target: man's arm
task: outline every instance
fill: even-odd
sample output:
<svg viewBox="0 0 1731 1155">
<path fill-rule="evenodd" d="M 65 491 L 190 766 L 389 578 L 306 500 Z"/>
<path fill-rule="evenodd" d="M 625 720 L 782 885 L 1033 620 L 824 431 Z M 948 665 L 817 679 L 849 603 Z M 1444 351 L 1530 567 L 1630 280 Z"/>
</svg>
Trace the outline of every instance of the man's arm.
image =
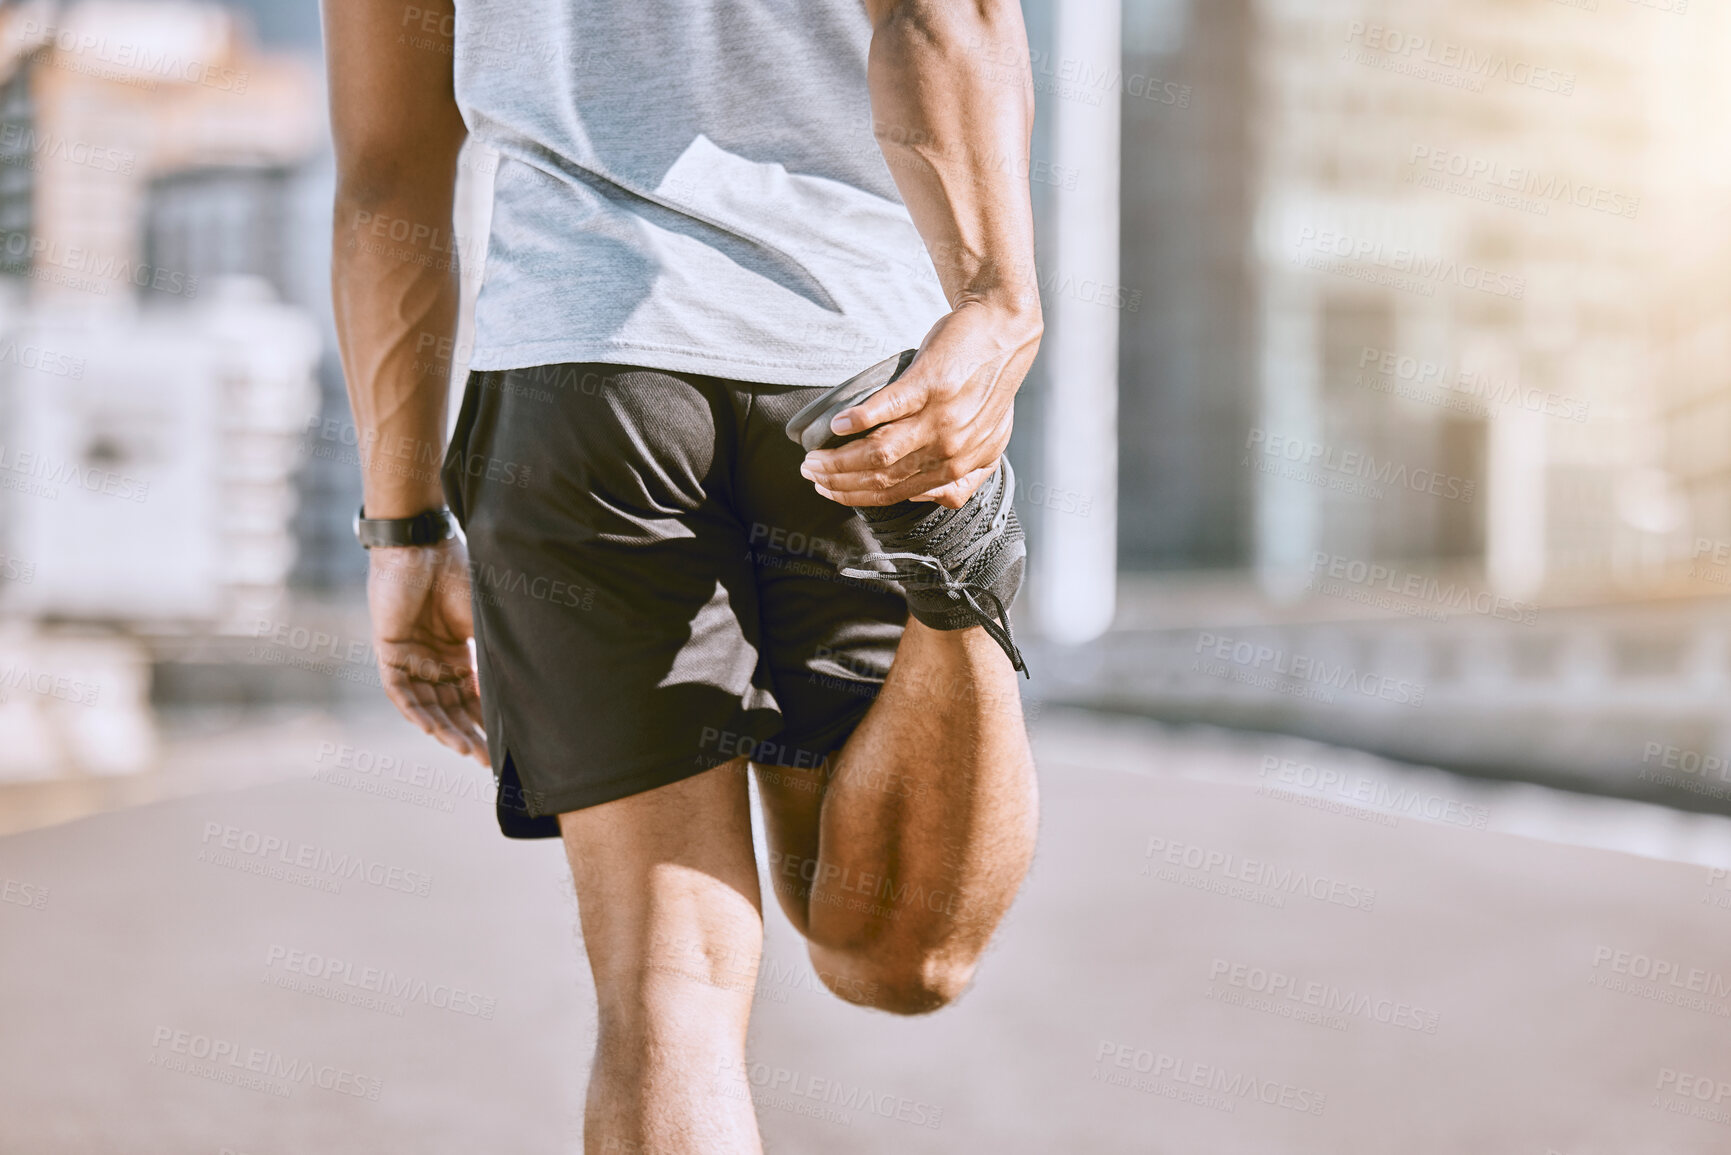
<svg viewBox="0 0 1731 1155">
<path fill-rule="evenodd" d="M 466 133 L 454 101 L 450 56 L 398 42 L 402 23 L 405 7 L 397 0 L 325 0 L 324 15 L 333 133 L 337 164 L 333 256 L 333 303 L 350 398 L 360 439 L 367 513 L 373 517 L 405 517 L 443 504 L 435 462 L 428 466 L 426 446 L 443 443 L 448 365 L 429 367 L 419 354 L 447 348 L 457 320 L 458 275 L 449 245 L 457 157 Z M 446 252 L 431 248 L 435 232 Z"/>
<path fill-rule="evenodd" d="M 1025 30 L 1016 0 L 980 0 L 972 4 L 938 0 L 865 0 L 873 28 L 868 75 L 875 130 L 891 172 L 929 253 L 952 309 L 934 328 L 905 376 L 864 403 L 838 415 L 831 427 L 839 435 L 877 426 L 870 435 L 841 448 L 809 454 L 804 471 L 825 495 L 848 505 L 886 505 L 911 497 L 927 497 L 958 507 L 986 477 L 1010 440 L 1013 398 L 1038 349 L 1042 326 L 1034 261 L 1028 158 L 1034 109 Z"/>
<path fill-rule="evenodd" d="M 333 249 L 333 306 L 361 459 L 366 514 L 375 518 L 404 518 L 444 504 L 439 475 L 444 440 L 449 362 L 460 288 L 452 223 L 456 162 L 466 133 L 454 99 L 449 37 L 451 0 L 325 0 L 323 12 L 337 176 Z M 451 748 L 486 762 L 477 691 L 468 647 L 472 631 L 465 551 L 456 539 L 435 547 L 376 548 L 370 551 L 368 595 L 381 678 L 388 696 L 410 720 Z"/>
</svg>

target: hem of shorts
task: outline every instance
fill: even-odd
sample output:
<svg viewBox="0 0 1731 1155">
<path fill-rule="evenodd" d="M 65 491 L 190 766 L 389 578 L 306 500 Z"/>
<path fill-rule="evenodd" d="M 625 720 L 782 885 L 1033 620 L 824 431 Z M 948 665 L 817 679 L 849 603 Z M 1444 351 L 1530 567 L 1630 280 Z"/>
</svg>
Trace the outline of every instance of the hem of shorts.
<svg viewBox="0 0 1731 1155">
<path fill-rule="evenodd" d="M 819 754 L 826 760 L 842 748 L 863 721 L 875 699 L 862 697 L 863 706 L 849 717 L 801 736 L 776 736 L 774 740 L 781 746 L 795 750 L 803 749 Z M 773 760 L 764 761 L 750 760 L 757 765 L 790 769 L 811 769 L 815 767 Z M 871 683 L 881 689 L 882 683 Z"/>
<path fill-rule="evenodd" d="M 870 365 L 870 359 L 839 358 L 830 366 L 813 367 L 809 359 L 800 362 L 756 360 L 748 357 L 724 356 L 689 348 L 620 342 L 592 343 L 561 339 L 475 349 L 468 366 L 475 371 L 512 371 L 561 364 L 613 364 L 712 377 L 743 382 L 804 387 L 829 387 Z"/>
<path fill-rule="evenodd" d="M 549 817 L 576 810 L 586 809 L 680 781 L 715 768 L 733 760 L 733 756 L 725 756 L 706 766 L 688 758 L 662 763 L 648 769 L 602 782 L 570 787 L 558 790 L 537 790 L 523 783 L 524 793 L 535 798 L 536 804 L 528 813 L 531 818 Z M 524 773 L 520 761 L 517 766 L 519 777 Z"/>
</svg>

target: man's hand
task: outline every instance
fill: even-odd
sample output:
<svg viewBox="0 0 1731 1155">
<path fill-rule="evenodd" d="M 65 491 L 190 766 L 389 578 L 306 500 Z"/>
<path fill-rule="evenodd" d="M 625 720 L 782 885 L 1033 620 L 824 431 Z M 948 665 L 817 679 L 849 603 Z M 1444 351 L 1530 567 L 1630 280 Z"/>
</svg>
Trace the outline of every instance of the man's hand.
<svg viewBox="0 0 1731 1155">
<path fill-rule="evenodd" d="M 480 708 L 478 685 L 470 651 L 473 628 L 466 549 L 459 539 L 453 538 L 431 547 L 382 547 L 369 550 L 368 600 L 381 679 L 386 694 L 406 718 L 449 748 L 490 767 Z"/>
<path fill-rule="evenodd" d="M 907 499 L 930 500 L 958 509 L 987 478 L 1011 438 L 1013 399 L 1037 351 L 1041 334 L 1040 311 L 1013 310 L 968 300 L 937 322 L 903 376 L 862 403 L 838 414 L 830 427 L 839 436 L 870 428 L 871 433 L 839 448 L 809 452 L 800 470 L 824 496 L 848 506 L 883 506 Z"/>
</svg>

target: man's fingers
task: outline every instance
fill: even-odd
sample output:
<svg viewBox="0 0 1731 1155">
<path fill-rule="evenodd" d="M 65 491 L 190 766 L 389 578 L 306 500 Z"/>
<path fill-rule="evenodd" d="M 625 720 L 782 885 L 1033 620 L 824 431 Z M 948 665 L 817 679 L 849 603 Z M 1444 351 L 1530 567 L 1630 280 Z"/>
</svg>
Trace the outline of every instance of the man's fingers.
<svg viewBox="0 0 1731 1155">
<path fill-rule="evenodd" d="M 902 378 L 887 386 L 858 405 L 843 410 L 831 421 L 831 432 L 843 436 L 879 426 L 915 414 L 925 407 L 930 392 L 917 360 Z"/>
<path fill-rule="evenodd" d="M 867 435 L 845 445 L 834 448 L 808 452 L 802 463 L 801 472 L 813 480 L 823 480 L 825 475 L 829 475 L 891 468 L 930 441 L 930 435 L 921 422 L 911 419 L 902 419 L 874 429 Z"/>
<path fill-rule="evenodd" d="M 418 699 L 412 690 L 410 680 L 399 671 L 382 668 L 381 672 L 387 696 L 405 718 L 426 734 L 435 735 L 437 725 L 435 720 Z"/>
<path fill-rule="evenodd" d="M 918 437 L 916 432 L 912 437 L 887 433 L 882 441 L 858 442 L 827 453 L 834 455 L 822 460 L 810 454 L 799 470 L 803 476 L 819 486 L 837 490 L 885 489 L 899 484 L 921 472 L 929 455 L 921 452 L 918 443 L 899 448 Z M 894 429 L 911 424 L 904 421 Z"/>
<path fill-rule="evenodd" d="M 815 486 L 820 495 L 844 505 L 857 507 L 890 505 L 911 498 L 949 483 L 950 479 L 938 472 L 922 471 L 887 489 L 868 487 L 848 489 L 832 489 L 820 484 Z"/>
<path fill-rule="evenodd" d="M 452 719 L 439 699 L 439 689 L 436 684 L 418 681 L 411 683 L 411 687 L 421 708 L 432 719 L 434 726 L 433 736 L 449 748 L 466 756 L 473 755 L 473 744 Z"/>
<path fill-rule="evenodd" d="M 479 761 L 490 766 L 490 760 L 487 755 L 486 738 L 479 713 L 478 704 L 468 684 L 454 684 L 446 683 L 434 687 L 440 704 L 456 729 L 468 743 L 469 749 L 465 752 Z"/>
<path fill-rule="evenodd" d="M 381 656 L 380 674 L 387 696 L 407 720 L 455 752 L 487 762 L 486 744 L 477 702 L 472 703 L 474 675 L 471 670 L 421 655 L 396 654 L 387 659 Z"/>
<path fill-rule="evenodd" d="M 975 469 L 962 478 L 950 483 L 916 496 L 914 500 L 930 500 L 951 509 L 959 508 L 968 501 L 976 490 L 990 477 L 996 467 L 995 463 Z"/>
</svg>

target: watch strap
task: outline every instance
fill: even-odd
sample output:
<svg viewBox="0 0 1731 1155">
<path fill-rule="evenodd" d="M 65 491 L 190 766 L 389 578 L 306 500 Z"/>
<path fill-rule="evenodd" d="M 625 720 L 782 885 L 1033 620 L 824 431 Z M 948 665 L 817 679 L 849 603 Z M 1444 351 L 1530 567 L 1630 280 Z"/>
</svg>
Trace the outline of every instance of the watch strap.
<svg viewBox="0 0 1731 1155">
<path fill-rule="evenodd" d="M 408 518 L 367 518 L 363 507 L 357 511 L 354 523 L 355 536 L 363 548 L 422 546 L 437 544 L 453 536 L 455 531 L 449 509 L 444 507 L 429 509 Z"/>
</svg>

